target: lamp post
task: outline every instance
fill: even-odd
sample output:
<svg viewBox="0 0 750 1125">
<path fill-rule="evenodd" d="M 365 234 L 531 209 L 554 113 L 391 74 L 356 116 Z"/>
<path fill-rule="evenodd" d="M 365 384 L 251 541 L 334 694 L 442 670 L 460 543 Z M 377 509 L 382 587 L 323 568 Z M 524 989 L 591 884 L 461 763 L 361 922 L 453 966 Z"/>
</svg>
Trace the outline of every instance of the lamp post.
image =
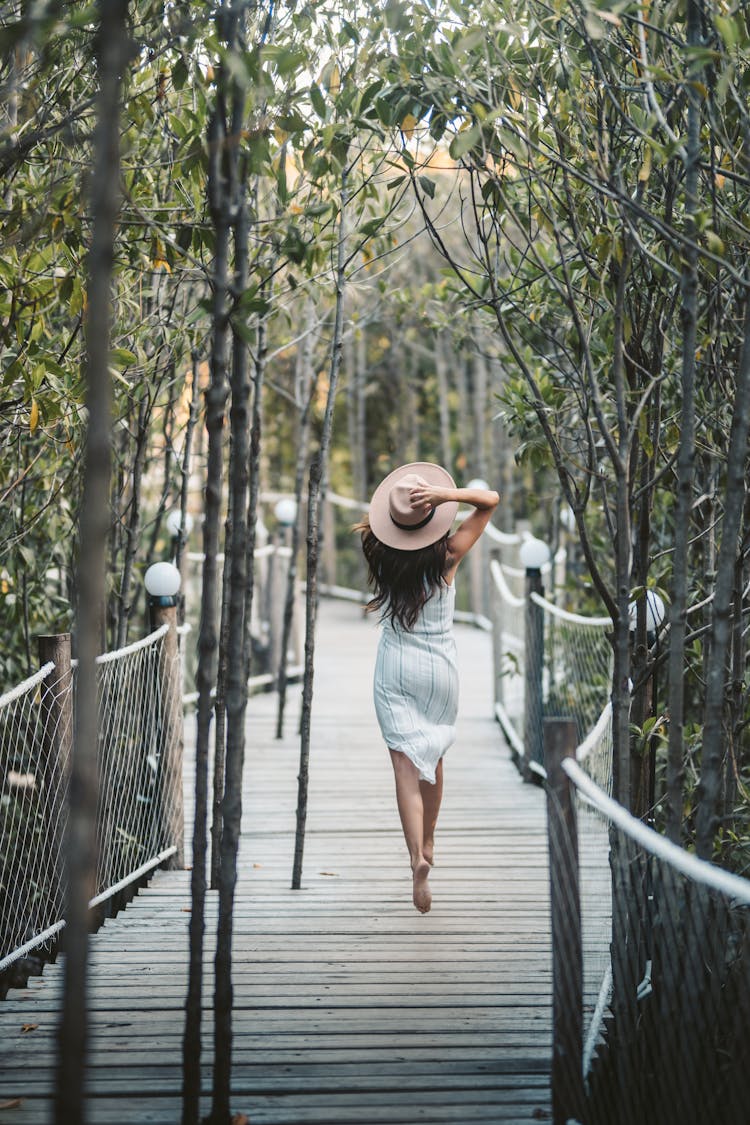
<svg viewBox="0 0 750 1125">
<path fill-rule="evenodd" d="M 541 540 L 529 536 L 521 545 L 519 556 L 526 573 L 525 590 L 526 601 L 525 622 L 525 688 L 524 711 L 524 778 L 531 781 L 534 776 L 543 776 L 544 756 L 543 721 L 543 669 L 544 647 L 544 616 L 542 608 L 533 600 L 532 594 L 543 596 L 542 567 L 550 561 L 550 550 L 547 544 Z"/>
<path fill-rule="evenodd" d="M 182 548 L 193 528 L 193 518 L 189 513 L 185 513 L 183 523 L 183 515 L 181 509 L 175 508 L 168 513 L 166 519 L 166 525 L 172 540 L 172 559 L 179 568 L 182 552 Z"/>
<path fill-rule="evenodd" d="M 156 699 L 155 734 L 158 768 L 157 792 L 158 796 L 157 821 L 160 837 L 159 850 L 174 845 L 178 851 L 164 865 L 171 869 L 184 868 L 184 813 L 182 776 L 183 742 L 182 676 L 177 631 L 177 604 L 181 581 L 177 567 L 167 562 L 158 562 L 148 568 L 143 579 L 148 596 L 151 626 L 154 631 L 166 623 L 169 627 L 158 650 L 158 662 L 156 670 Z"/>
</svg>

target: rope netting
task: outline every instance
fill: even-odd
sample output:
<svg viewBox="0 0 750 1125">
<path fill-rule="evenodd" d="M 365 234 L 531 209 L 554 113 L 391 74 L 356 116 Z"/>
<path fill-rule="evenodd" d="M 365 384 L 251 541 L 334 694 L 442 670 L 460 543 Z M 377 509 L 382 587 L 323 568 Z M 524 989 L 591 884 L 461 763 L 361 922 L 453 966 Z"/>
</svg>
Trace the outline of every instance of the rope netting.
<svg viewBox="0 0 750 1125">
<path fill-rule="evenodd" d="M 750 1087 L 747 1046 L 750 1041 L 750 882 L 694 857 L 636 819 L 599 788 L 585 772 L 586 755 L 581 763 L 567 758 L 563 767 L 577 790 L 583 951 L 585 1036 L 584 1065 L 587 1076 L 587 1125 L 702 1125 L 708 1121 L 729 1125 L 745 1125 Z"/>
<path fill-rule="evenodd" d="M 532 592 L 531 598 L 544 614 L 544 714 L 575 718 L 579 741 L 594 726 L 611 691 L 613 663 L 612 649 L 606 634 L 612 624 L 610 617 L 588 617 L 568 612 Z"/>
<path fill-rule="evenodd" d="M 611 691 L 612 669 L 612 650 L 607 635 L 612 623 L 609 617 L 588 617 L 568 612 L 535 592 L 527 598 L 525 590 L 526 572 L 494 560 L 490 563 L 496 662 L 499 666 L 496 681 L 496 713 L 514 750 L 523 757 L 527 725 L 541 732 L 544 717 L 562 716 L 574 718 L 579 740 L 594 726 Z M 527 699 L 528 686 L 534 680 L 528 663 L 530 659 L 541 664 L 537 670 L 538 696 Z M 557 557 L 542 570 L 542 577 L 552 581 L 562 560 Z M 538 611 L 535 632 L 529 633 L 531 607 Z M 511 581 L 521 588 L 520 594 L 511 587 Z M 539 638 L 543 647 L 537 655 Z"/>
<path fill-rule="evenodd" d="M 99 794 L 97 821 L 98 856 L 94 906 L 110 898 L 176 851 L 175 816 L 181 802 L 177 785 L 182 782 L 166 760 L 169 748 L 181 743 L 180 677 L 172 665 L 180 659 L 178 650 L 165 647 L 169 625 L 165 625 L 141 641 L 98 658 Z M 76 670 L 60 675 L 52 663 L 0 699 L 0 892 L 4 906 L 0 915 L 0 972 L 32 950 L 48 949 L 64 924 L 65 882 L 65 839 L 69 759 L 73 742 Z"/>
<path fill-rule="evenodd" d="M 62 926 L 64 892 L 61 846 L 65 825 L 65 778 L 67 770 L 66 751 L 72 740 L 71 708 L 67 704 L 72 690 L 71 675 L 58 676 L 54 663 L 48 663 L 34 676 L 0 698 L 0 777 L 3 783 L 0 804 L 0 969 L 14 959 L 13 951 L 20 957 L 39 934 L 47 937 L 39 942 L 47 947 Z"/>
<path fill-rule="evenodd" d="M 168 664 L 175 660 L 179 672 L 179 650 L 170 656 L 164 649 L 168 625 L 163 626 L 144 640 L 117 652 L 98 658 L 99 757 L 98 854 L 96 896 L 97 902 L 150 860 L 176 843 L 170 831 L 179 797 L 176 787 L 182 781 L 171 771 L 162 769 L 162 756 L 166 747 L 173 745 L 182 704 L 181 693 L 175 704 L 172 694 L 182 680 Z"/>
</svg>

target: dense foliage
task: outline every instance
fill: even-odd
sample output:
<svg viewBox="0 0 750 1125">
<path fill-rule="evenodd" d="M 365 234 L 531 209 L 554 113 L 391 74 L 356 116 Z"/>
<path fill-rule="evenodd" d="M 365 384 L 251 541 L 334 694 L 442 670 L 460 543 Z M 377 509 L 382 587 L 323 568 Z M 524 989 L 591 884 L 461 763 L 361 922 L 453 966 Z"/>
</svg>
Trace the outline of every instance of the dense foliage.
<svg viewBox="0 0 750 1125">
<path fill-rule="evenodd" d="M 208 178 L 212 113 L 230 89 L 242 93 L 236 140 L 247 187 L 250 233 L 246 284 L 229 294 L 228 325 L 265 369 L 260 487 L 273 491 L 292 488 L 311 405 L 313 452 L 322 429 L 335 301 L 334 268 L 342 168 L 348 172 L 350 207 L 342 374 L 328 467 L 329 485 L 360 498 L 397 460 L 441 459 L 461 477 L 486 476 L 510 496 L 504 518 L 529 517 L 540 534 L 556 538 L 561 506 L 573 509 L 590 582 L 570 595 L 614 616 L 621 795 L 643 813 L 642 756 L 655 744 L 671 789 L 672 811 L 691 828 L 706 729 L 715 727 L 708 676 L 720 652 L 719 752 L 705 755 L 721 785 L 711 789 L 711 836 L 722 850 L 742 834 L 749 776 L 746 617 L 750 545 L 746 483 L 748 250 L 748 13 L 725 3 L 517 3 L 365 3 L 345 18 L 323 2 L 281 7 L 219 4 L 213 17 L 205 5 L 132 0 L 132 60 L 124 78 L 123 165 L 112 354 L 116 396 L 108 606 L 103 611 L 103 644 L 122 643 L 139 608 L 140 571 L 173 548 L 163 522 L 190 480 L 189 505 L 198 516 L 205 441 L 200 420 L 188 459 L 188 421 L 208 383 L 217 232 Z M 0 36 L 4 116 L 0 150 L 4 250 L 0 260 L 2 399 L 0 411 L 2 682 L 8 686 L 34 666 L 33 636 L 75 622 L 74 580 L 84 419 L 82 390 L 96 7 L 79 2 L 5 6 Z M 665 645 L 649 646 L 643 611 L 632 647 L 627 608 L 649 586 L 673 603 L 672 652 L 682 673 L 666 675 Z M 724 520 L 739 505 L 739 522 L 722 551 Z M 229 47 L 225 22 L 241 14 L 241 28 Z M 626 694 L 628 676 L 637 687 L 632 712 Z M 674 744 L 667 763 L 668 715 Z"/>
</svg>

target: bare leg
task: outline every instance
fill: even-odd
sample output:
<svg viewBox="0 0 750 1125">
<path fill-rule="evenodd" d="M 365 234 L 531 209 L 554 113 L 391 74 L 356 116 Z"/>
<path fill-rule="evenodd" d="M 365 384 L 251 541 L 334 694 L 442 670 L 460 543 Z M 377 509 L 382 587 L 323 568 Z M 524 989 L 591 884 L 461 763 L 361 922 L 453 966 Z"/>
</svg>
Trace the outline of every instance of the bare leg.
<svg viewBox="0 0 750 1125">
<path fill-rule="evenodd" d="M 432 866 L 434 861 L 434 835 L 441 804 L 443 792 L 443 761 L 441 757 L 436 769 L 436 781 L 434 785 L 426 781 L 419 781 L 423 804 L 423 854 L 428 863 Z"/>
<path fill-rule="evenodd" d="M 423 838 L 424 808 L 418 770 L 406 755 L 398 751 L 390 750 L 396 785 L 397 803 L 405 839 L 409 852 L 413 877 L 413 903 L 421 913 L 430 911 L 431 897 L 428 882 L 430 867 L 423 853 Z"/>
</svg>

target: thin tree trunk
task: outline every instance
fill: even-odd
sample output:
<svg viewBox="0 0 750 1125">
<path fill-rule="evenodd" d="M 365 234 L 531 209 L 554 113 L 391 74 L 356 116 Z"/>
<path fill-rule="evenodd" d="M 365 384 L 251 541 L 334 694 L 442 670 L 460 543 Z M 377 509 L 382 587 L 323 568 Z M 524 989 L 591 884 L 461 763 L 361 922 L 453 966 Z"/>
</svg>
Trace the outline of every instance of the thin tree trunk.
<svg viewBox="0 0 750 1125">
<path fill-rule="evenodd" d="M 220 852 L 222 829 L 222 814 L 221 807 L 225 783 L 226 725 L 226 705 L 231 567 L 233 551 L 233 497 L 231 489 L 227 504 L 224 539 L 224 557 L 222 569 L 222 587 L 219 636 L 219 655 L 214 708 L 214 750 L 212 787 L 213 791 L 211 825 L 210 887 L 215 890 L 218 886 L 221 861 Z M 233 443 L 230 435 L 230 446 L 229 463 L 233 464 Z"/>
<path fill-rule="evenodd" d="M 435 363 L 438 388 L 438 401 L 440 428 L 440 446 L 442 463 L 448 471 L 452 471 L 452 460 L 450 423 L 449 382 L 445 352 L 446 342 L 444 333 L 438 333 L 435 338 Z"/>
<path fill-rule="evenodd" d="M 313 688 L 315 629 L 317 610 L 317 582 L 320 488 L 331 438 L 335 400 L 342 351 L 348 182 L 347 169 L 342 170 L 336 281 L 336 304 L 328 392 L 319 449 L 310 467 L 307 522 L 307 574 L 306 607 L 305 664 L 301 721 L 300 762 L 294 860 L 292 878 L 292 889 L 300 889 L 301 884 L 307 805 L 311 719 Z"/>
<path fill-rule="evenodd" d="M 153 558 L 159 536 L 161 532 L 163 517 L 171 491 L 172 481 L 172 463 L 174 455 L 172 437 L 174 426 L 175 389 L 174 368 L 174 359 L 170 358 L 168 366 L 169 392 L 163 421 L 164 456 L 162 486 L 162 490 L 156 514 L 151 531 L 148 553 L 148 558 Z"/>
<path fill-rule="evenodd" d="M 711 860 L 713 853 L 713 845 L 719 822 L 719 805 L 721 790 L 722 741 L 722 721 L 724 713 L 726 677 L 732 626 L 732 605 L 739 534 L 746 491 L 747 446 L 750 429 L 750 298 L 746 302 L 743 344 L 738 374 L 727 461 L 724 513 L 714 589 L 712 624 L 710 639 L 711 656 L 707 676 L 704 716 L 701 772 L 697 792 L 698 801 L 696 822 L 697 852 L 700 858 Z M 742 614 L 738 604 L 733 608 L 736 615 Z"/>
<path fill-rule="evenodd" d="M 474 469 L 477 477 L 487 480 L 486 431 L 487 394 L 488 377 L 487 364 L 483 354 L 478 350 L 474 356 L 474 401 L 475 453 Z M 477 331 L 476 336 L 478 347 L 482 347 L 484 343 L 482 336 Z"/>
<path fill-rule="evenodd" d="M 355 354 L 356 418 L 356 461 L 357 469 L 355 479 L 355 498 L 363 502 L 368 500 L 367 428 L 367 409 L 366 390 L 367 368 L 367 332 L 363 324 L 356 339 Z"/>
<path fill-rule="evenodd" d="M 87 1057 L 88 1024 L 87 1007 L 88 902 L 94 891 L 96 867 L 96 819 L 98 788 L 98 746 L 96 657 L 99 646 L 100 613 L 104 603 L 111 461 L 111 378 L 109 372 L 112 280 L 116 226 L 119 204 L 121 86 L 130 54 L 127 0 L 100 0 L 97 48 L 99 87 L 91 203 L 92 241 L 88 262 L 88 307 L 86 320 L 88 429 L 85 457 L 78 584 L 77 646 L 79 659 L 75 737 L 69 784 L 69 813 L 66 848 L 67 862 L 66 946 L 63 1007 L 58 1029 L 58 1064 L 54 1107 L 56 1125 L 85 1122 L 84 1080 Z"/>
<path fill-rule="evenodd" d="M 119 600 L 118 627 L 116 641 L 116 648 L 121 648 L 126 644 L 129 624 L 132 608 L 130 593 L 133 566 L 137 552 L 140 526 L 141 496 L 141 487 L 147 446 L 151 406 L 148 396 L 144 394 L 139 404 L 134 455 L 133 459 L 131 500 L 125 536 L 123 567 Z"/>
<path fill-rule="evenodd" d="M 234 897 L 237 877 L 237 860 L 242 811 L 242 781 L 245 745 L 245 718 L 247 702 L 247 669 L 245 615 L 251 611 L 247 603 L 248 566 L 253 564 L 247 553 L 248 527 L 247 501 L 249 473 L 249 403 L 250 389 L 247 367 L 247 347 L 241 336 L 234 332 L 233 343 L 231 420 L 232 448 L 230 475 L 233 516 L 227 663 L 225 786 L 222 801 L 222 830 L 220 848 L 219 905 L 215 967 L 214 1018 L 214 1070 L 212 1120 L 217 1125 L 229 1125 L 232 1048 L 232 1016 L 233 994 L 231 971 Z M 249 225 L 246 202 L 241 198 L 234 230 L 235 267 L 235 291 L 240 295 L 247 285 Z M 235 95 L 232 129 L 234 139 L 239 135 L 243 100 Z"/>
<path fill-rule="evenodd" d="M 197 424 L 200 410 L 200 398 L 198 382 L 199 353 L 194 349 L 191 355 L 191 367 L 192 371 L 190 407 L 186 426 L 182 460 L 180 468 L 181 478 L 180 501 L 180 527 L 177 539 L 174 562 L 177 569 L 181 571 L 183 554 L 186 542 L 186 522 L 190 479 L 193 435 Z"/>
<path fill-rule="evenodd" d="M 287 575 L 280 661 L 278 673 L 278 701 L 276 739 L 282 739 L 286 702 L 287 680 L 287 663 L 286 656 L 290 641 L 293 618 L 301 531 L 302 494 L 309 451 L 309 443 L 313 404 L 317 383 L 313 362 L 314 342 L 311 323 L 309 323 L 310 332 L 306 338 L 303 362 L 302 385 L 306 399 L 299 422 L 294 490 L 295 508 L 295 519 L 292 526 L 290 563 Z"/>
<path fill-rule="evenodd" d="M 226 172 L 226 131 L 221 98 L 209 121 L 208 138 L 209 160 L 209 206 L 216 237 L 213 283 L 211 377 L 206 396 L 206 425 L 208 440 L 203 538 L 204 559 L 196 684 L 199 693 L 197 714 L 195 811 L 191 881 L 190 954 L 185 1032 L 183 1042 L 183 1125 L 197 1125 L 199 1118 L 203 952 L 205 921 L 208 771 L 209 742 L 213 703 L 211 693 L 216 681 L 218 640 L 217 633 L 217 560 L 221 514 L 223 467 L 223 435 L 227 389 L 229 245 L 231 220 L 229 191 Z"/>
<path fill-rule="evenodd" d="M 667 758 L 666 836 L 679 845 L 681 838 L 684 776 L 685 648 L 688 576 L 688 555 L 693 495 L 695 449 L 695 360 L 697 325 L 697 290 L 698 286 L 695 217 L 699 205 L 698 194 L 700 152 L 701 104 L 702 94 L 696 89 L 696 76 L 685 87 L 688 101 L 685 182 L 685 218 L 686 242 L 681 252 L 681 322 L 683 339 L 681 381 L 682 412 L 677 467 L 677 498 L 674 517 L 675 523 L 670 616 L 668 709 L 669 721 Z M 687 50 L 695 49 L 701 38 L 701 0 L 687 0 Z"/>
</svg>

